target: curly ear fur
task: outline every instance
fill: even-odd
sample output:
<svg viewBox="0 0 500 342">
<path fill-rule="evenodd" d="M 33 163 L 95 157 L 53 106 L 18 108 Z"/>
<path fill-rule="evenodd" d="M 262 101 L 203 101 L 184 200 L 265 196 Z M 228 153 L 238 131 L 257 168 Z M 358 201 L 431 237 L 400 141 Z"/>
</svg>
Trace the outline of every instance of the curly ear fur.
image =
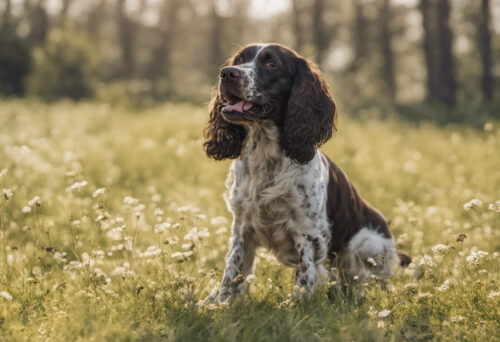
<svg viewBox="0 0 500 342">
<path fill-rule="evenodd" d="M 216 160 L 231 159 L 239 158 L 241 151 L 243 142 L 246 136 L 246 132 L 243 126 L 230 123 L 224 120 L 220 112 L 220 100 L 215 91 L 214 94 L 209 105 L 210 114 L 208 123 L 204 130 L 205 141 L 203 145 L 205 152 L 208 156 Z"/>
<path fill-rule="evenodd" d="M 285 154 L 294 161 L 300 164 L 305 164 L 312 160 L 315 154 L 315 149 L 327 141 L 332 136 L 332 131 L 335 127 L 336 106 L 328 86 L 316 65 L 301 58 L 297 58 L 296 70 L 292 88 L 287 105 L 287 112 L 283 123 L 280 141 L 281 146 Z"/>
</svg>

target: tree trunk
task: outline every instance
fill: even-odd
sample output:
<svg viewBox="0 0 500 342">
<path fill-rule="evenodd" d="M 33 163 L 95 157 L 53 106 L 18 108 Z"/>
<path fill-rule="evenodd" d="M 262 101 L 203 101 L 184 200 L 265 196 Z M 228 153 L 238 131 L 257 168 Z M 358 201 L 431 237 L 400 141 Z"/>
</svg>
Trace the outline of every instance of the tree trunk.
<svg viewBox="0 0 500 342">
<path fill-rule="evenodd" d="M 165 80 L 169 77 L 171 53 L 177 24 L 177 17 L 178 11 L 181 5 L 181 0 L 164 0 L 162 4 L 160 22 L 159 20 L 159 25 L 156 30 L 158 38 L 157 39 L 158 43 L 152 53 L 152 59 L 149 65 L 148 71 L 148 75 L 153 79 L 155 88 L 158 86 L 157 82 L 161 79 Z"/>
<path fill-rule="evenodd" d="M 211 0 L 211 16 L 210 49 L 210 58 L 211 56 L 210 65 L 210 75 L 214 70 L 222 65 L 224 61 L 224 56 L 222 56 L 222 39 L 223 23 L 222 19 L 217 12 L 216 4 L 216 0 Z"/>
<path fill-rule="evenodd" d="M 448 105 L 450 107 L 454 106 L 456 102 L 456 90 L 457 86 L 454 74 L 454 66 L 452 48 L 452 33 L 450 25 L 450 6 L 448 0 L 438 0 L 438 18 L 437 22 L 439 35 L 438 36 L 439 40 L 440 62 L 440 96 L 441 101 Z"/>
<path fill-rule="evenodd" d="M 433 25 L 435 16 L 435 12 L 431 2 L 431 0 L 421 0 L 419 7 L 422 17 L 422 23 L 424 32 L 423 47 L 426 64 L 427 84 L 427 99 L 431 101 L 438 100 L 439 87 L 438 76 L 438 67 L 436 55 L 436 45 L 435 25 Z"/>
<path fill-rule="evenodd" d="M 363 11 L 363 4 L 358 0 L 353 0 L 354 12 L 354 18 L 352 32 L 352 41 L 354 53 L 354 58 L 349 68 L 350 72 L 354 72 L 358 70 L 361 64 L 362 60 L 366 57 L 367 53 L 367 28 L 368 24 Z"/>
<path fill-rule="evenodd" d="M 299 4 L 299 0 L 292 0 L 293 27 L 294 39 L 295 37 L 294 45 L 294 49 L 299 52 L 302 48 L 304 41 L 301 19 L 301 9 Z"/>
<path fill-rule="evenodd" d="M 391 101 L 393 101 L 395 97 L 396 85 L 395 86 L 394 63 L 394 55 L 392 47 L 392 34 L 390 26 L 392 20 L 390 4 L 390 0 L 382 0 L 380 16 L 381 31 L 380 36 L 381 50 L 383 59 L 382 72 L 383 72 L 382 79 L 383 79 L 390 97 Z"/>
<path fill-rule="evenodd" d="M 482 75 L 481 86 L 484 98 L 488 101 L 491 101 L 493 97 L 493 79 L 491 71 L 492 67 L 491 48 L 491 36 L 490 19 L 491 21 L 490 12 L 490 0 L 482 0 L 481 17 L 479 25 L 479 33 L 480 51 L 482 63 Z"/>
<path fill-rule="evenodd" d="M 119 39 L 121 50 L 121 55 L 123 66 L 123 75 L 127 78 L 131 78 L 134 74 L 134 54 L 133 50 L 134 40 L 134 24 L 131 19 L 127 17 L 125 5 L 126 1 L 124 0 L 118 0 L 118 6 L 117 10 L 118 22 Z"/>
<path fill-rule="evenodd" d="M 67 18 L 69 10 L 69 8 L 72 2 L 72 0 L 63 0 L 61 10 L 59 14 L 59 22 L 61 26 L 65 25 Z"/>
<path fill-rule="evenodd" d="M 6 2 L 4 12 L 2 16 L 2 23 L 0 26 L 0 30 L 6 30 L 9 28 L 11 19 L 11 14 L 12 16 L 11 9 L 11 0 L 6 0 Z"/>
<path fill-rule="evenodd" d="M 328 43 L 325 34 L 325 30 L 323 20 L 324 4 L 324 0 L 314 0 L 313 7 L 313 24 L 312 22 L 313 39 L 316 49 L 316 55 L 315 59 L 317 64 L 321 65 L 323 61 L 324 55 L 328 47 Z"/>
<path fill-rule="evenodd" d="M 100 37 L 100 32 L 103 20 L 105 16 L 106 6 L 106 0 L 100 0 L 98 4 L 93 7 L 89 13 L 86 22 L 86 28 L 90 39 L 98 45 L 100 45 L 101 35 Z"/>
<path fill-rule="evenodd" d="M 24 4 L 25 10 L 29 24 L 29 33 L 26 38 L 26 40 L 30 47 L 34 47 L 41 46 L 45 41 L 50 25 L 49 17 L 45 8 L 45 0 L 39 0 L 35 3 L 32 1 L 25 1 Z"/>
</svg>

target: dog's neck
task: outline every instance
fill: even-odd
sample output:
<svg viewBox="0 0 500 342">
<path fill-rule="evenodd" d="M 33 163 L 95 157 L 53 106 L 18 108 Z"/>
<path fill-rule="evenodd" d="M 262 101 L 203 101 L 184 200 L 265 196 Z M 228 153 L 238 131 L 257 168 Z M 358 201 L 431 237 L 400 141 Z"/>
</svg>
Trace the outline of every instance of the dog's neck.
<svg viewBox="0 0 500 342">
<path fill-rule="evenodd" d="M 247 135 L 243 144 L 242 155 L 242 159 L 247 163 L 251 173 L 266 173 L 271 175 L 278 170 L 287 159 L 284 154 L 280 145 L 280 133 L 278 128 L 271 119 L 246 126 L 247 131 Z"/>
</svg>

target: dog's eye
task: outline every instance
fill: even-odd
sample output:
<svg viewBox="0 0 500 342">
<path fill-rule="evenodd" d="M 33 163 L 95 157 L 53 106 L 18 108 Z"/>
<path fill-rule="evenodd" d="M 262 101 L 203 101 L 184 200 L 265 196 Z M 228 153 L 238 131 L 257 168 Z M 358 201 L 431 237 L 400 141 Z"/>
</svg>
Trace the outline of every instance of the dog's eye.
<svg viewBox="0 0 500 342">
<path fill-rule="evenodd" d="M 277 66 L 276 62 L 272 60 L 269 60 L 265 62 L 264 67 L 267 69 L 273 69 L 277 68 Z"/>
<path fill-rule="evenodd" d="M 240 64 L 242 63 L 242 59 L 241 57 L 237 57 L 234 61 L 233 64 L 236 65 Z"/>
</svg>

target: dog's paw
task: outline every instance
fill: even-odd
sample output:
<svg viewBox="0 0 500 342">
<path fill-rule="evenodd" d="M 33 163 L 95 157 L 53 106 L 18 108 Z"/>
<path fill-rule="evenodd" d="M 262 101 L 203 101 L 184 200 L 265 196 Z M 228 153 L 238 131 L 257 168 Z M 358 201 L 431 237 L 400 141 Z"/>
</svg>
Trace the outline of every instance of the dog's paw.
<svg viewBox="0 0 500 342">
<path fill-rule="evenodd" d="M 217 289 L 214 289 L 209 296 L 206 297 L 203 302 L 207 304 L 224 304 L 230 301 L 231 295 L 230 291 L 227 291 L 227 289 L 221 288 Z"/>
</svg>

